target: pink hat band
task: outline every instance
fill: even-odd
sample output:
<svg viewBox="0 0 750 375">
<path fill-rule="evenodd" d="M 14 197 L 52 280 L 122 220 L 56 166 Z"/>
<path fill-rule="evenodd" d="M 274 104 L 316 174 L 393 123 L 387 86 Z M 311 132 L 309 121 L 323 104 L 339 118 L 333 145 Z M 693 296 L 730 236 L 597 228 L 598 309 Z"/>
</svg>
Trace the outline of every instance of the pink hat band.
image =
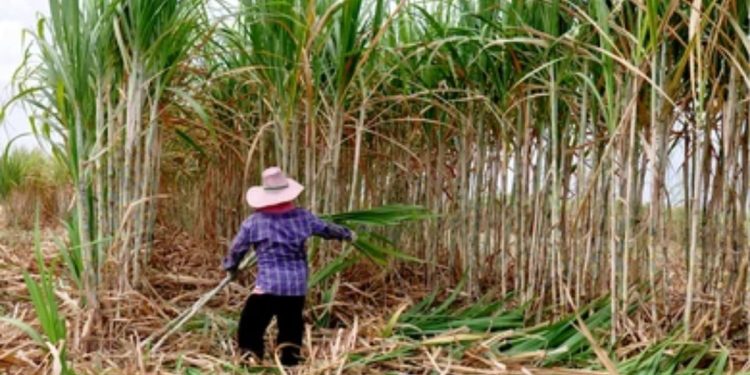
<svg viewBox="0 0 750 375">
<path fill-rule="evenodd" d="M 285 175 L 280 169 L 276 167 L 272 167 L 265 170 L 262 176 L 263 189 L 268 190 L 277 190 L 287 188 L 289 184 Z"/>
</svg>

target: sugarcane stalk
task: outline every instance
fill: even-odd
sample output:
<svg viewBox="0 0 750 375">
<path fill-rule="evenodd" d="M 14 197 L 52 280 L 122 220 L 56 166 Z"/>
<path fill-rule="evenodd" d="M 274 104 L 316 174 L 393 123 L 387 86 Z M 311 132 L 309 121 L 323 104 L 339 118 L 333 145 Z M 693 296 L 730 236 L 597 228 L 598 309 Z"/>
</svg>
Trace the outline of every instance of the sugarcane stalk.
<svg viewBox="0 0 750 375">
<path fill-rule="evenodd" d="M 700 188 L 701 174 L 701 167 L 704 155 L 701 154 L 704 150 L 700 147 L 700 132 L 706 123 L 706 115 L 703 104 L 705 84 L 703 73 L 702 44 L 700 33 L 701 26 L 700 19 L 702 15 L 702 2 L 695 0 L 690 14 L 689 33 L 690 39 L 696 41 L 694 52 L 690 56 L 691 91 L 696 108 L 696 122 L 694 131 L 695 147 L 693 169 L 694 168 L 692 184 L 693 191 L 692 204 L 689 211 L 690 219 L 688 250 L 688 279 L 686 289 L 686 297 L 684 317 L 684 334 L 687 338 L 691 336 L 693 305 L 695 288 L 696 258 L 698 242 L 697 232 L 701 216 L 700 204 L 701 192 Z"/>
<path fill-rule="evenodd" d="M 591 251 L 591 242 L 584 228 L 581 234 L 576 241 L 577 248 L 586 248 L 583 258 L 577 251 L 573 256 L 575 259 L 575 266 L 571 268 L 571 272 L 575 272 L 575 285 L 574 294 L 576 306 L 580 306 L 583 287 L 583 283 L 585 283 L 586 267 Z M 579 125 L 578 142 L 583 145 L 586 141 L 587 134 L 586 134 L 588 118 L 588 91 L 584 89 L 581 95 L 581 112 Z M 586 178 L 585 169 L 585 153 L 581 153 L 580 158 L 577 162 L 580 166 L 577 168 L 576 183 L 577 197 L 584 197 L 584 182 Z M 584 65 L 584 74 L 588 74 L 588 65 Z M 568 276 L 572 280 L 574 278 L 572 274 Z M 580 204 L 585 204 L 581 201 Z"/>
</svg>

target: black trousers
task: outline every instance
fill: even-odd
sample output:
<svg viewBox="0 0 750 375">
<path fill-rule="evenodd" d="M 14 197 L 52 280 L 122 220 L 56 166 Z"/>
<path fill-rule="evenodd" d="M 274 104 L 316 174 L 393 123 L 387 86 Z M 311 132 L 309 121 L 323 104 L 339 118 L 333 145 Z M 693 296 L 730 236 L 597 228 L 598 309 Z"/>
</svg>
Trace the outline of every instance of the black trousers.
<svg viewBox="0 0 750 375">
<path fill-rule="evenodd" d="M 238 344 L 241 351 L 249 351 L 260 359 L 263 359 L 264 351 L 264 334 L 273 316 L 277 318 L 278 331 L 277 343 L 281 348 L 281 361 L 283 365 L 295 365 L 299 362 L 304 328 L 303 316 L 304 296 L 282 296 L 267 294 L 251 294 L 248 298 L 242 312 L 238 327 Z"/>
</svg>

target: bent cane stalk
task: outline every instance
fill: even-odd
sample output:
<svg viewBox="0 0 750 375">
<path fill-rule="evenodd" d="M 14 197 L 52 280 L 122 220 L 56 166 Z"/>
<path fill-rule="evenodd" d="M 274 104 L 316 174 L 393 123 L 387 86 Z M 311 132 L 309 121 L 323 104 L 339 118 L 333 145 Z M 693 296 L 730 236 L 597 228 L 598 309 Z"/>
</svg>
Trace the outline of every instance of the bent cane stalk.
<svg viewBox="0 0 750 375">
<path fill-rule="evenodd" d="M 224 279 L 215 287 L 204 295 L 189 308 L 169 322 L 160 330 L 154 333 L 141 343 L 140 348 L 147 346 L 155 339 L 159 338 L 150 350 L 151 354 L 157 352 L 164 342 L 168 338 L 178 330 L 186 323 L 197 313 L 215 296 L 225 288 L 233 279 L 236 275 L 231 273 L 226 275 Z M 252 253 L 243 259 L 238 268 L 238 273 L 249 266 L 255 264 L 257 259 L 255 254 Z"/>
</svg>

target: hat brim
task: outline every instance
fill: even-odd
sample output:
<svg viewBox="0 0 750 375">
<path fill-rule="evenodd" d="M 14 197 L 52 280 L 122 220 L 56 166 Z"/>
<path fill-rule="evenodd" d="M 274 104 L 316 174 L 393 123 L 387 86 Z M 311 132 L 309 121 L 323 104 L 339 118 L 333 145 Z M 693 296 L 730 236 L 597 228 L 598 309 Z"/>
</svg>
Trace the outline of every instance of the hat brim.
<svg viewBox="0 0 750 375">
<path fill-rule="evenodd" d="M 287 178 L 288 186 L 285 188 L 277 190 L 267 190 L 260 186 L 251 187 L 246 193 L 246 200 L 249 205 L 254 208 L 261 208 L 275 205 L 291 201 L 295 199 L 300 195 L 304 188 L 301 184 L 291 178 Z"/>
</svg>

